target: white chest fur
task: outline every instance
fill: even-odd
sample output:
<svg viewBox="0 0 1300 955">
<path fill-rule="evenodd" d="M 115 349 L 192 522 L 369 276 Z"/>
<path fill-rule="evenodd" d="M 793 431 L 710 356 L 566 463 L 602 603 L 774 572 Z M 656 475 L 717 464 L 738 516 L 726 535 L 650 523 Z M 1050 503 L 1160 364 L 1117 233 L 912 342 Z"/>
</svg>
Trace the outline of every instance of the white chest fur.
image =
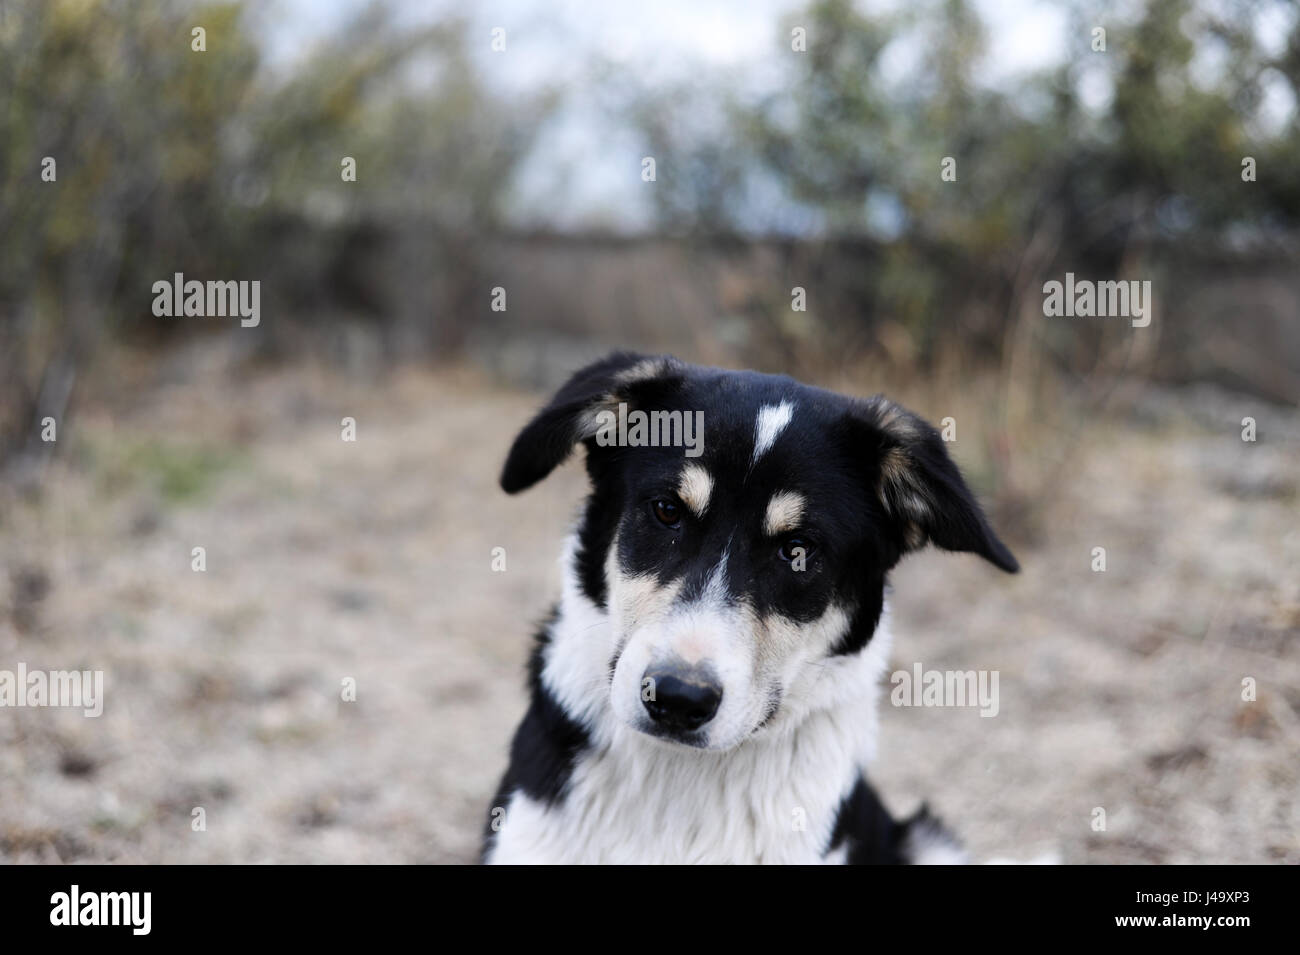
<svg viewBox="0 0 1300 955">
<path fill-rule="evenodd" d="M 609 739 L 577 762 L 565 799 L 550 808 L 520 793 L 511 798 L 491 861 L 501 863 L 809 863 L 823 861 L 840 803 L 855 783 L 860 768 L 853 754 L 861 749 L 862 713 L 815 714 L 797 729 L 775 738 L 757 739 L 726 753 L 692 751 L 660 743 L 624 727 L 614 727 Z"/>
</svg>

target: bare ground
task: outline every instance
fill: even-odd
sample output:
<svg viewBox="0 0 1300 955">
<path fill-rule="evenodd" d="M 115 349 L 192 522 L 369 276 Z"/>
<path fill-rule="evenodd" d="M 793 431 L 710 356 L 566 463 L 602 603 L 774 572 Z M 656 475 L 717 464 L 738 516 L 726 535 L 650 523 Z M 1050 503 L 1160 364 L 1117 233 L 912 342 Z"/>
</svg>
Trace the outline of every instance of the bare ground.
<svg viewBox="0 0 1300 955">
<path fill-rule="evenodd" d="M 555 554 L 585 486 L 576 461 L 526 495 L 507 499 L 494 484 L 507 444 L 539 400 L 466 372 L 346 380 L 301 368 L 229 383 L 226 369 L 183 366 L 131 400 L 82 408 L 59 435 L 61 453 L 41 468 L 0 484 L 0 668 L 103 669 L 108 703 L 100 719 L 53 709 L 0 709 L 0 860 L 143 862 L 472 862 L 512 729 L 523 710 L 522 672 L 532 625 L 556 594 Z M 927 799 L 981 858 L 1053 853 L 1066 862 L 1300 862 L 1300 541 L 1296 417 L 1273 409 L 1260 421 L 1261 441 L 1245 446 L 1230 414 L 1215 422 L 1181 412 L 1181 398 L 1149 394 L 1140 420 L 1100 419 L 1080 432 L 1071 465 L 1036 494 L 1037 533 L 1011 540 L 1025 571 L 1009 578 L 971 557 L 929 553 L 908 560 L 895 575 L 895 667 L 998 670 L 1001 711 L 885 707 L 876 783 L 900 813 Z M 342 417 L 357 418 L 357 443 L 340 441 Z M 491 571 L 491 548 L 506 548 L 507 572 Z M 1090 569 L 1095 546 L 1107 547 L 1107 572 Z M 190 569 L 194 546 L 206 547 L 207 572 Z M 1256 680 L 1257 700 L 1242 700 L 1242 679 Z M 346 678 L 356 680 L 356 702 L 340 700 Z M 194 808 L 205 810 L 206 832 L 191 828 Z"/>
</svg>

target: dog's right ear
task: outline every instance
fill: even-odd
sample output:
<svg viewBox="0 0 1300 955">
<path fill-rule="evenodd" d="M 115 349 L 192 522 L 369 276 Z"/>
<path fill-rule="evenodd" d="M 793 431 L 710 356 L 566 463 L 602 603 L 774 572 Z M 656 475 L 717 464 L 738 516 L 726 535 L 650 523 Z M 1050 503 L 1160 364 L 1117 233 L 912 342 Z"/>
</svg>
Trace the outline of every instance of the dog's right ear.
<svg viewBox="0 0 1300 955">
<path fill-rule="evenodd" d="M 649 356 L 626 352 L 616 352 L 576 372 L 515 439 L 504 466 L 500 481 L 502 488 L 510 495 L 525 490 L 545 477 L 568 457 L 578 442 L 594 438 L 598 429 L 600 411 L 616 411 L 620 402 L 631 404 L 636 392 L 652 382 L 680 376 L 681 363 L 670 356 Z"/>
</svg>

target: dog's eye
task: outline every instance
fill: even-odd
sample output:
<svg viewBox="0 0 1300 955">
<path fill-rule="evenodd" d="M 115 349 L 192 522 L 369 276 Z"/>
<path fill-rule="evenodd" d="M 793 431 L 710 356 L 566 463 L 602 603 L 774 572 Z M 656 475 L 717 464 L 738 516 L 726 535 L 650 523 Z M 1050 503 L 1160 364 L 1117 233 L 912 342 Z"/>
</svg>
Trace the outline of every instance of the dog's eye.
<svg viewBox="0 0 1300 955">
<path fill-rule="evenodd" d="M 814 543 L 800 538 L 790 538 L 783 542 L 778 549 L 778 556 L 782 561 L 791 562 L 800 558 L 806 560 L 811 557 L 815 549 Z"/>
<path fill-rule="evenodd" d="M 678 527 L 681 517 L 681 508 L 676 504 L 668 500 L 660 499 L 652 502 L 652 510 L 656 518 L 664 525 L 670 527 Z"/>
</svg>

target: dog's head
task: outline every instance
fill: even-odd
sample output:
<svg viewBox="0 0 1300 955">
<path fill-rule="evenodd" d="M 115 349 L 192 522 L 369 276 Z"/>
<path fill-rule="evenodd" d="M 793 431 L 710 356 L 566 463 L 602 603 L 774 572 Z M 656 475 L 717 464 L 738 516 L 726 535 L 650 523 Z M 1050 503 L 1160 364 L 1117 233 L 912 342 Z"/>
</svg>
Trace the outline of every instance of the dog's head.
<svg viewBox="0 0 1300 955">
<path fill-rule="evenodd" d="M 579 535 L 574 569 L 584 595 L 609 614 L 609 700 L 616 716 L 638 731 L 695 747 L 726 750 L 739 744 L 779 716 L 785 691 L 812 668 L 863 650 L 882 615 L 886 575 L 904 553 L 931 543 L 947 550 L 974 552 L 1009 573 L 1019 569 L 1014 557 L 994 534 L 933 427 L 884 398 L 854 399 L 800 384 L 791 378 L 692 366 L 673 359 L 619 353 L 579 371 L 517 437 L 500 481 L 508 493 L 520 492 L 548 475 L 580 443 L 585 444 L 592 489 Z"/>
</svg>

